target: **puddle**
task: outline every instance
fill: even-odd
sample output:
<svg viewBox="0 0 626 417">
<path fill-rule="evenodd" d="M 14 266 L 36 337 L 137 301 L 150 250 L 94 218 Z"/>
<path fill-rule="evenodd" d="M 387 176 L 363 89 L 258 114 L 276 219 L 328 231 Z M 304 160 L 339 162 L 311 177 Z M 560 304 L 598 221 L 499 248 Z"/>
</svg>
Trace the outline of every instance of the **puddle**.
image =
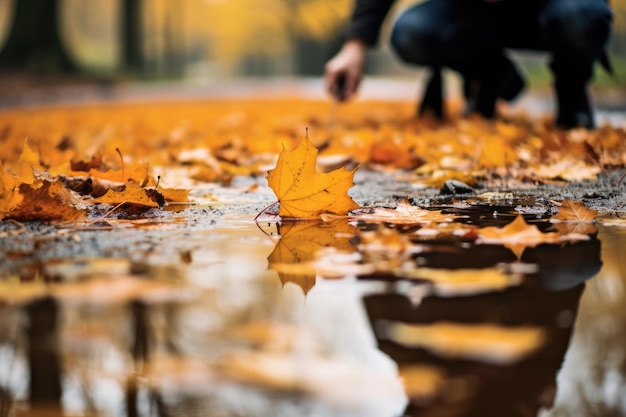
<svg viewBox="0 0 626 417">
<path fill-rule="evenodd" d="M 17 415 L 180 416 L 497 416 L 560 415 L 592 408 L 604 416 L 612 410 L 623 410 L 626 393 L 623 340 L 626 335 L 626 269 L 621 259 L 626 248 L 626 228 L 603 226 L 586 240 L 512 248 L 501 245 L 475 244 L 474 227 L 502 226 L 513 219 L 513 206 L 451 206 L 439 208 L 463 217 L 432 232 L 432 226 L 384 226 L 353 221 L 265 223 L 260 228 L 248 217 L 196 219 L 192 226 L 176 220 L 164 224 L 122 225 L 109 231 L 84 231 L 58 236 L 33 245 L 22 230 L 11 247 L 25 263 L 14 263 L 0 285 L 0 417 Z M 536 212 L 526 214 L 527 220 L 546 232 L 551 226 Z M 93 240 L 92 249 L 77 253 L 71 245 Z"/>
</svg>

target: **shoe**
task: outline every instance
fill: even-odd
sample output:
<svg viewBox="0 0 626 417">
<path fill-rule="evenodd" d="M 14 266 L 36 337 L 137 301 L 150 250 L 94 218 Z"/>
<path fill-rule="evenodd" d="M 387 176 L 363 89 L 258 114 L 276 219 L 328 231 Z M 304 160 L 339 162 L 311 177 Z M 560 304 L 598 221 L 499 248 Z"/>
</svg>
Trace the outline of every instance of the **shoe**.
<svg viewBox="0 0 626 417">
<path fill-rule="evenodd" d="M 464 94 L 467 102 L 465 114 L 477 113 L 486 118 L 493 118 L 495 114 L 495 104 L 497 99 L 503 99 L 510 102 L 517 97 L 524 88 L 525 84 L 523 79 L 512 62 L 507 59 L 503 63 L 501 71 L 495 76 L 482 82 L 464 76 Z M 418 110 L 418 115 L 432 114 L 439 120 L 444 119 L 443 102 L 443 82 L 440 68 L 433 68 Z"/>
<path fill-rule="evenodd" d="M 486 78 L 481 81 L 464 77 L 464 91 L 467 103 L 465 113 L 467 115 L 474 113 L 479 114 L 484 117 L 490 119 L 495 116 L 495 107 L 497 99 L 502 99 L 510 102 L 516 98 L 523 90 L 525 86 L 525 82 L 513 64 L 508 59 L 502 70 L 491 78 Z"/>
<path fill-rule="evenodd" d="M 572 85 L 557 81 L 555 87 L 557 98 L 557 103 L 558 111 L 556 121 L 556 126 L 563 129 L 570 129 L 580 127 L 591 129 L 596 128 L 590 103 L 585 86 L 586 85 Z"/>
<path fill-rule="evenodd" d="M 418 112 L 418 116 L 422 117 L 428 114 L 434 116 L 437 120 L 441 120 L 444 118 L 443 103 L 443 84 L 441 70 L 440 68 L 433 68 L 421 101 Z"/>
</svg>

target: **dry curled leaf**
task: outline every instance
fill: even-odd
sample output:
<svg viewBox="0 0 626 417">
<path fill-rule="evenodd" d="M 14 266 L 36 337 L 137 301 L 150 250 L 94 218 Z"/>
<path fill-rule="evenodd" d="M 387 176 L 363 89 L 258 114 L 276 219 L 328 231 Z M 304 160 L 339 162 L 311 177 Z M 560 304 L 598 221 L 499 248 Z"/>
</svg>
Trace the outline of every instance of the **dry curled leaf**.
<svg viewBox="0 0 626 417">
<path fill-rule="evenodd" d="M 276 167 L 268 172 L 267 178 L 268 184 L 276 195 L 280 204 L 280 216 L 294 218 L 317 218 L 323 213 L 331 213 L 343 215 L 359 207 L 346 192 L 354 185 L 353 178 L 356 168 L 350 171 L 343 168 L 327 173 L 319 173 L 316 168 L 316 160 L 318 152 L 307 137 L 293 151 L 282 150 L 279 156 Z"/>
</svg>

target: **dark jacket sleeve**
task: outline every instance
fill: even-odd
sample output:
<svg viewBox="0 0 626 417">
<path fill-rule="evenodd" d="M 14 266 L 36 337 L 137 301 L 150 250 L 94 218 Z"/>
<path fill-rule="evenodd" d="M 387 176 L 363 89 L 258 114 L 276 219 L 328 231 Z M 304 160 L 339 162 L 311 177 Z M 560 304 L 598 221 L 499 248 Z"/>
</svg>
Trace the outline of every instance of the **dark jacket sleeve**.
<svg viewBox="0 0 626 417">
<path fill-rule="evenodd" d="M 377 43 L 381 27 L 384 20 L 394 1 L 395 0 L 357 0 L 349 23 L 346 32 L 346 37 L 358 39 L 371 46 Z"/>
</svg>

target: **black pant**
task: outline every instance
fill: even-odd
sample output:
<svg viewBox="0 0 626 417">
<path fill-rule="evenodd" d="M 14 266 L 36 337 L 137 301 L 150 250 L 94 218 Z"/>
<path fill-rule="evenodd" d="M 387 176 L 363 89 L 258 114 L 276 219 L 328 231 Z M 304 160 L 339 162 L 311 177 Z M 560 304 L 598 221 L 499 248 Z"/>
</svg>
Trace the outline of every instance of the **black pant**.
<svg viewBox="0 0 626 417">
<path fill-rule="evenodd" d="M 604 0 L 506 0 L 496 1 L 474 0 L 429 0 L 410 8 L 401 15 L 394 24 L 390 44 L 404 62 L 436 68 L 448 67 L 461 73 L 466 79 L 481 80 L 492 79 L 512 64 L 504 54 L 504 48 L 546 51 L 551 54 L 551 65 L 556 82 L 584 86 L 591 78 L 593 64 L 603 53 L 611 31 L 612 12 Z"/>
</svg>

